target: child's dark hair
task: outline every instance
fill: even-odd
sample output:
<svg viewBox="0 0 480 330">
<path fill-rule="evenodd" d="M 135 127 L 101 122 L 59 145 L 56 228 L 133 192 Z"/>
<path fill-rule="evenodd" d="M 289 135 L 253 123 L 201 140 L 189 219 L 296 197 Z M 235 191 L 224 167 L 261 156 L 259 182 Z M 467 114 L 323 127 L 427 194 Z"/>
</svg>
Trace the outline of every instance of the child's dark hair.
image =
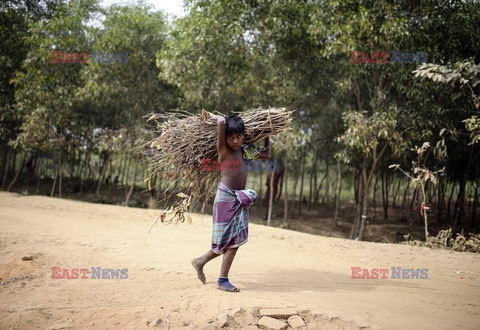
<svg viewBox="0 0 480 330">
<path fill-rule="evenodd" d="M 243 121 L 238 115 L 234 114 L 230 114 L 226 119 L 226 136 L 236 133 L 246 134 L 245 133 L 245 126 Z"/>
</svg>

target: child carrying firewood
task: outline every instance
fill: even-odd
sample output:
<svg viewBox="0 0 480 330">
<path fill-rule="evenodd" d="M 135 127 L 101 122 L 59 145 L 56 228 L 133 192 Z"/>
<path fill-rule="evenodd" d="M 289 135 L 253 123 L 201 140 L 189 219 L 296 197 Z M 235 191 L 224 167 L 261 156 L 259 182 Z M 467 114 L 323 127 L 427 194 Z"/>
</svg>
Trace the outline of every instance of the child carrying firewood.
<svg viewBox="0 0 480 330">
<path fill-rule="evenodd" d="M 218 289 L 230 292 L 240 292 L 237 288 L 229 282 L 228 275 L 230 268 L 239 247 L 248 241 L 248 207 L 256 201 L 257 193 L 251 189 L 245 189 L 247 174 L 245 159 L 242 145 L 245 133 L 245 126 L 243 120 L 236 115 L 231 115 L 226 118 L 218 115 L 210 117 L 217 121 L 218 134 L 217 147 L 219 163 L 236 164 L 241 164 L 240 168 L 229 168 L 225 171 L 221 171 L 221 180 L 216 193 L 213 208 L 213 221 L 212 248 L 202 256 L 192 260 L 192 264 L 196 271 L 200 281 L 205 284 L 206 280 L 203 268 L 206 263 L 223 253 L 223 258 L 220 275 L 217 281 Z M 268 136 L 266 137 L 263 151 L 258 154 L 258 158 L 269 159 L 271 154 Z"/>
</svg>

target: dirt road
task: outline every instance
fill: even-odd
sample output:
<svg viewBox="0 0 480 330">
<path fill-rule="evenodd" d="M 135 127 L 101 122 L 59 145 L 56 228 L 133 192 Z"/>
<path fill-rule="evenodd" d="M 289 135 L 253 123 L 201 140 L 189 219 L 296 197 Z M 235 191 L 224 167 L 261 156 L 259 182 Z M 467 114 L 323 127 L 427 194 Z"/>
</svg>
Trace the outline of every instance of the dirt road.
<svg viewBox="0 0 480 330">
<path fill-rule="evenodd" d="M 240 248 L 230 274 L 230 281 L 241 289 L 240 293 L 225 293 L 214 288 L 222 258 L 217 258 L 206 266 L 207 285 L 202 285 L 197 279 L 189 260 L 208 251 L 211 234 L 211 216 L 193 214 L 193 225 L 160 226 L 147 233 L 160 211 L 79 202 L 45 197 L 0 193 L 0 329 L 16 328 L 59 329 L 64 328 L 141 329 L 155 326 L 164 329 L 216 329 L 221 327 L 257 329 L 261 308 L 293 308 L 311 329 L 413 329 L 480 329 L 480 255 L 399 245 L 362 242 L 317 236 L 251 224 L 249 242 Z M 352 279 L 352 266 L 367 269 L 389 269 L 387 279 Z M 428 279 L 392 279 L 392 266 L 407 269 L 427 269 Z M 52 279 L 52 266 L 62 269 L 55 276 L 67 272 L 70 277 L 73 269 L 88 269 L 87 279 Z M 128 278 L 92 278 L 98 269 L 127 269 Z"/>
</svg>

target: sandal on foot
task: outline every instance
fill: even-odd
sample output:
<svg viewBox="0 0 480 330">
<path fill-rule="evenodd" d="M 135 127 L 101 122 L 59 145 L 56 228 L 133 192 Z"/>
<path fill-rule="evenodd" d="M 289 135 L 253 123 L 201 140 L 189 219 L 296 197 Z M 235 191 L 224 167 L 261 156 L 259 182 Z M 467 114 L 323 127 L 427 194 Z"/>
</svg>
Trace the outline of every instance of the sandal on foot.
<svg viewBox="0 0 480 330">
<path fill-rule="evenodd" d="M 240 290 L 234 286 L 229 282 L 228 278 L 222 278 L 220 277 L 217 282 L 218 286 L 216 287 L 220 290 L 230 292 L 239 292 Z"/>
</svg>

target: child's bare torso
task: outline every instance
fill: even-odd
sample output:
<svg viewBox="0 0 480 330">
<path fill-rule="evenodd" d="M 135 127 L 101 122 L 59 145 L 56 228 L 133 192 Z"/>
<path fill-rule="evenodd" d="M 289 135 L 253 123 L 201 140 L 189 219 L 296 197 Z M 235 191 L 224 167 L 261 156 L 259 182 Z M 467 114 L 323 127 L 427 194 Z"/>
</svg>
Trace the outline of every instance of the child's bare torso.
<svg viewBox="0 0 480 330">
<path fill-rule="evenodd" d="M 219 156 L 219 163 L 226 162 L 228 165 L 228 169 L 224 171 L 221 171 L 221 181 L 232 189 L 236 190 L 240 190 L 245 189 L 247 174 L 246 168 L 243 161 L 241 149 L 234 151 L 230 150 L 223 155 Z"/>
</svg>

